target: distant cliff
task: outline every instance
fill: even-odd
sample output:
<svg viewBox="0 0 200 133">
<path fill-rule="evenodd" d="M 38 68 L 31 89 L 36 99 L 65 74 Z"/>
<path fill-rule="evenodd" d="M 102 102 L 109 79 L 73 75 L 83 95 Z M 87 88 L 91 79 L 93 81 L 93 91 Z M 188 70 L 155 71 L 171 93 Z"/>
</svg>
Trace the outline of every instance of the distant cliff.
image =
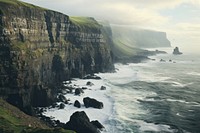
<svg viewBox="0 0 200 133">
<path fill-rule="evenodd" d="M 134 47 L 141 48 L 147 48 L 164 47 L 170 47 L 171 45 L 169 40 L 168 40 L 165 32 L 161 32 L 157 31 L 149 30 L 135 28 L 123 26 L 112 26 L 113 38 L 114 43 L 117 45 L 125 45 L 128 47 L 136 48 Z"/>
<path fill-rule="evenodd" d="M 61 13 L 45 9 L 14 0 L 0 0 L 0 96 L 22 109 L 27 113 L 31 113 L 32 107 L 35 106 L 47 106 L 53 102 L 60 83 L 64 80 L 74 77 L 81 77 L 88 73 L 110 71 L 114 68 L 111 55 L 111 51 L 107 42 L 105 35 L 107 33 L 103 33 L 102 26 L 96 22 L 93 18 L 79 18 L 75 17 L 71 18 Z"/>
<path fill-rule="evenodd" d="M 106 33 L 106 36 L 109 43 L 112 51 L 112 55 L 115 62 L 130 63 L 130 62 L 134 63 L 138 63 L 144 60 L 148 60 L 149 59 L 147 56 L 153 55 L 161 53 L 165 53 L 166 52 L 160 51 L 151 51 L 145 50 L 142 48 L 157 47 L 167 47 L 171 46 L 169 41 L 166 37 L 166 33 L 162 32 L 153 31 L 137 29 L 138 30 L 125 26 L 114 26 L 109 24 L 109 22 L 99 22 L 104 26 L 103 29 L 104 33 Z"/>
</svg>

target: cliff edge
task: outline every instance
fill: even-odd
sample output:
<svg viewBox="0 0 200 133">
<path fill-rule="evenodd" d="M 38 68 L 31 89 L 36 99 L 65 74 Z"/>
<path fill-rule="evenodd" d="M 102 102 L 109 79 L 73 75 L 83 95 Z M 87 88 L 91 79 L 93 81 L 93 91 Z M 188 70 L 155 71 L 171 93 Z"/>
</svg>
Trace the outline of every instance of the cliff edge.
<svg viewBox="0 0 200 133">
<path fill-rule="evenodd" d="M 113 70 L 113 65 L 110 48 L 102 30 L 102 26 L 97 21 L 92 18 L 74 17 L 70 17 L 64 14 L 42 8 L 29 4 L 15 0 L 0 0 L 0 97 L 2 97 L 14 105 L 18 107 L 27 113 L 32 114 L 32 107 L 45 106 L 50 105 L 53 101 L 62 81 L 75 77 L 83 77 L 85 74 L 97 72 L 105 72 Z"/>
</svg>

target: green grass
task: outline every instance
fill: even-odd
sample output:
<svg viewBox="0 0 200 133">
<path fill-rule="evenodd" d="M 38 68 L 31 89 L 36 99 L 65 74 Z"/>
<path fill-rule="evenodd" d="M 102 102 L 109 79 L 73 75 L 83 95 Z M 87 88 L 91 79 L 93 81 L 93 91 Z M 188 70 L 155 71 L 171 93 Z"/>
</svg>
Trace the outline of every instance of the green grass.
<svg viewBox="0 0 200 133">
<path fill-rule="evenodd" d="M 117 53 L 121 55 L 124 56 L 122 55 L 127 56 L 133 56 L 137 55 L 143 51 L 143 50 L 138 48 L 127 45 L 126 46 L 127 42 L 127 41 L 120 38 L 121 39 L 115 39 L 114 42 L 115 51 L 116 50 L 119 52 Z"/>
<path fill-rule="evenodd" d="M 45 125 L 42 123 L 38 124 L 41 126 L 39 127 L 28 126 L 29 121 L 30 122 L 34 123 L 38 123 L 39 121 L 34 118 L 30 116 L 28 116 L 15 107 L 9 104 L 0 98 L 0 133 L 75 133 L 75 132 L 67 130 L 65 130 L 61 128 L 50 128 Z"/>
<path fill-rule="evenodd" d="M 19 133 L 26 127 L 22 125 L 22 120 L 18 119 L 20 118 L 15 117 L 7 110 L 1 107 L 0 108 L 0 132 L 14 132 Z"/>
<path fill-rule="evenodd" d="M 101 26 L 94 18 L 88 17 L 77 17 L 71 16 L 70 19 L 70 21 L 81 28 L 100 28 Z"/>
</svg>

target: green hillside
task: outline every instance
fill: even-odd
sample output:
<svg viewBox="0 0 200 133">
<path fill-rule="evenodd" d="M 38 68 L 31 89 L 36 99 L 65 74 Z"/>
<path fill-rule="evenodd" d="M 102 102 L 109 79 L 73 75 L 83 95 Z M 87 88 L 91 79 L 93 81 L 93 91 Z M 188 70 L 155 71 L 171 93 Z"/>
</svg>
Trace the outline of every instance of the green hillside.
<svg viewBox="0 0 200 133">
<path fill-rule="evenodd" d="M 65 130 L 60 128 L 54 129 L 50 128 L 43 123 L 37 118 L 30 116 L 27 115 L 21 111 L 17 108 L 11 105 L 4 101 L 5 100 L 0 99 L 0 133 L 73 133 L 75 132 Z"/>
</svg>

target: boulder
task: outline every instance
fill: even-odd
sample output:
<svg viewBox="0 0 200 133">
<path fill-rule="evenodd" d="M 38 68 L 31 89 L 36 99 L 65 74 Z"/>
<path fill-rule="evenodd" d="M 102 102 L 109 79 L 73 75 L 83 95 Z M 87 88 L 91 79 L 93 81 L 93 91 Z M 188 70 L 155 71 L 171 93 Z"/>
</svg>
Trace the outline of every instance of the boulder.
<svg viewBox="0 0 200 133">
<path fill-rule="evenodd" d="M 79 94 L 84 93 L 84 91 L 80 88 L 76 88 L 75 91 L 75 95 L 81 95 Z"/>
<path fill-rule="evenodd" d="M 67 100 L 65 96 L 61 94 L 58 96 L 58 102 L 64 102 L 64 104 Z"/>
<path fill-rule="evenodd" d="M 86 84 L 86 85 L 90 86 L 95 85 L 91 82 L 89 80 Z"/>
<path fill-rule="evenodd" d="M 63 103 L 62 102 L 59 106 L 59 109 L 64 109 L 65 108 L 65 104 Z"/>
<path fill-rule="evenodd" d="M 77 100 L 74 102 L 74 106 L 78 108 L 82 107 L 81 106 L 80 102 Z"/>
<path fill-rule="evenodd" d="M 173 54 L 175 55 L 179 55 L 183 53 L 181 52 L 180 52 L 178 47 L 175 47 L 174 51 L 173 49 Z"/>
<path fill-rule="evenodd" d="M 106 87 L 105 86 L 101 86 L 100 90 L 106 90 Z"/>
<path fill-rule="evenodd" d="M 97 100 L 92 98 L 87 97 L 83 99 L 84 104 L 86 108 L 91 107 L 101 109 L 103 108 L 103 103 L 98 101 Z"/>
<path fill-rule="evenodd" d="M 88 117 L 84 111 L 80 111 L 82 112 L 77 112 L 73 113 L 71 117 L 70 118 L 69 122 L 66 123 L 64 128 L 70 130 L 72 130 L 78 133 L 100 133 L 100 131 L 96 128 L 98 127 L 94 126 L 91 122 L 90 124 L 90 121 Z"/>
<path fill-rule="evenodd" d="M 99 129 L 102 130 L 104 127 L 99 121 L 95 120 L 96 121 L 91 121 L 91 123 Z"/>
</svg>

